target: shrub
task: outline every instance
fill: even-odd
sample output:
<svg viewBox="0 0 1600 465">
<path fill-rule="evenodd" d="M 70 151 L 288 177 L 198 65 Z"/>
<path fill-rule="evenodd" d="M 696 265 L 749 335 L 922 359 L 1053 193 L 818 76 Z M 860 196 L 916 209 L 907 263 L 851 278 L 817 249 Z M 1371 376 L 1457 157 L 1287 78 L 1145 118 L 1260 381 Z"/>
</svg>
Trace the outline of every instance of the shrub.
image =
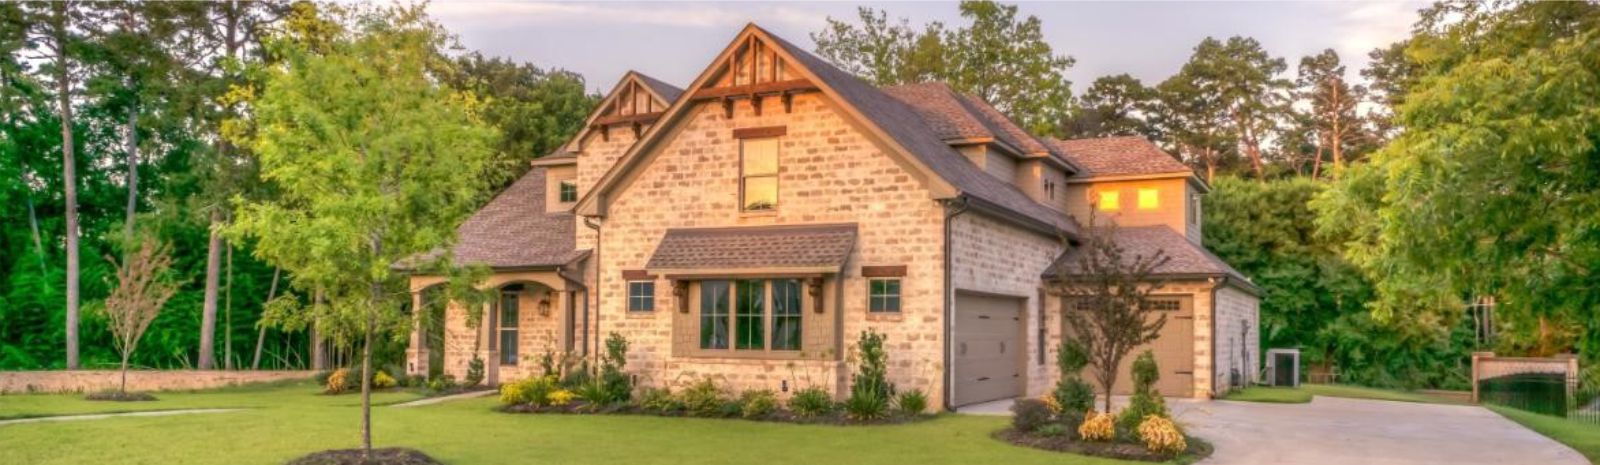
<svg viewBox="0 0 1600 465">
<path fill-rule="evenodd" d="M 1085 415 L 1084 419 L 1078 428 L 1078 433 L 1080 438 L 1086 441 L 1109 441 L 1115 437 L 1115 433 L 1114 416 L 1109 413 L 1102 413 L 1094 411 L 1088 411 Z"/>
<path fill-rule="evenodd" d="M 1054 395 L 1050 394 L 1039 397 L 1039 400 L 1045 404 L 1053 414 L 1059 415 L 1062 411 L 1061 405 Z"/>
<path fill-rule="evenodd" d="M 1040 436 L 1049 437 L 1055 437 L 1067 435 L 1068 430 L 1065 425 L 1058 423 L 1050 423 L 1039 427 L 1034 433 Z"/>
<path fill-rule="evenodd" d="M 324 392 L 328 394 L 339 394 L 344 392 L 348 389 L 350 381 L 350 374 L 348 369 L 341 368 L 334 371 L 327 377 Z"/>
<path fill-rule="evenodd" d="M 646 411 L 664 414 L 673 414 L 678 413 L 684 410 L 684 404 L 677 398 L 673 395 L 669 389 L 661 388 L 645 388 L 639 393 L 638 402 L 640 408 Z"/>
<path fill-rule="evenodd" d="M 1159 371 L 1152 351 L 1146 350 L 1135 359 L 1131 369 L 1134 386 L 1128 407 L 1121 412 L 1117 421 L 1117 426 L 1125 431 L 1134 432 L 1146 417 L 1153 415 L 1166 418 L 1170 416 L 1163 399 L 1153 388 L 1153 384 L 1159 380 Z"/>
<path fill-rule="evenodd" d="M 880 419 L 886 416 L 889 408 L 891 387 L 887 380 L 887 355 L 884 349 L 885 335 L 863 330 L 856 347 L 857 371 L 851 385 L 851 392 L 845 403 L 845 411 L 853 420 L 866 421 Z"/>
<path fill-rule="evenodd" d="M 594 402 L 605 404 L 613 404 L 626 402 L 630 399 L 632 391 L 632 381 L 629 375 L 623 371 L 626 361 L 626 355 L 629 345 L 625 338 L 619 334 L 613 332 L 606 338 L 606 353 L 601 362 L 600 384 L 602 388 L 601 394 L 604 399 L 590 399 Z"/>
<path fill-rule="evenodd" d="M 727 401 L 722 390 L 712 378 L 706 378 L 694 384 L 682 392 L 682 402 L 689 415 L 703 417 L 714 417 L 722 415 L 722 410 Z"/>
<path fill-rule="evenodd" d="M 314 374 L 313 380 L 317 385 L 322 386 L 326 386 L 328 380 L 335 371 L 329 370 L 324 371 L 320 371 Z"/>
<path fill-rule="evenodd" d="M 726 399 L 716 411 L 715 417 L 726 418 L 732 418 L 739 417 L 743 410 L 743 404 L 737 399 Z"/>
<path fill-rule="evenodd" d="M 597 380 L 592 380 L 591 382 L 574 387 L 568 388 L 579 397 L 589 401 L 591 406 L 596 408 L 607 405 L 613 405 L 610 392 L 604 384 Z"/>
<path fill-rule="evenodd" d="M 740 400 L 741 406 L 741 417 L 748 419 L 759 419 L 769 417 L 778 410 L 779 402 L 775 393 L 770 390 L 754 390 L 743 393 Z"/>
<path fill-rule="evenodd" d="M 797 391 L 788 401 L 788 408 L 797 415 L 804 417 L 813 417 L 826 415 L 832 412 L 834 408 L 833 399 L 827 391 L 818 387 L 808 387 Z"/>
<path fill-rule="evenodd" d="M 527 403 L 527 397 L 525 393 L 525 387 L 522 382 L 502 384 L 499 390 L 501 404 L 506 405 L 515 405 Z"/>
<path fill-rule="evenodd" d="M 1088 362 L 1088 354 L 1081 344 L 1073 340 L 1067 340 L 1062 343 L 1058 353 L 1057 362 L 1061 377 L 1051 395 L 1059 407 L 1058 412 L 1078 412 L 1087 411 L 1093 408 L 1096 395 L 1093 387 L 1082 379 L 1081 372 Z"/>
<path fill-rule="evenodd" d="M 560 388 L 552 377 L 535 376 L 513 383 L 506 384 L 501 386 L 501 402 L 506 405 L 529 404 L 540 406 L 548 405 L 550 394 Z"/>
<path fill-rule="evenodd" d="M 560 376 L 555 366 L 554 353 L 547 351 L 539 356 L 538 361 L 543 376 Z"/>
<path fill-rule="evenodd" d="M 869 391 L 852 394 L 844 403 L 845 412 L 852 419 L 858 421 L 869 421 L 881 419 L 887 416 L 889 405 L 889 399 L 887 395 L 876 395 Z"/>
<path fill-rule="evenodd" d="M 1158 453 L 1175 454 L 1182 452 L 1187 448 L 1186 440 L 1182 432 L 1173 421 L 1165 417 L 1150 415 L 1138 426 L 1139 437 L 1150 451 Z"/>
<path fill-rule="evenodd" d="M 1012 425 L 1015 430 L 1021 432 L 1033 432 L 1052 421 L 1054 415 L 1050 408 L 1045 402 L 1034 399 L 1020 399 L 1015 402 L 1010 410 L 1013 412 Z"/>
<path fill-rule="evenodd" d="M 378 389 L 382 389 L 393 388 L 398 384 L 395 378 L 392 377 L 384 371 L 378 371 L 374 376 L 372 383 L 373 388 Z"/>
<path fill-rule="evenodd" d="M 564 389 L 557 389 L 547 394 L 545 398 L 548 405 L 557 406 L 565 406 L 571 403 L 571 402 L 578 396 L 571 391 Z M 545 379 L 551 379 L 547 377 L 542 377 Z"/>
<path fill-rule="evenodd" d="M 913 389 L 900 394 L 896 402 L 898 410 L 903 414 L 909 416 L 915 416 L 920 415 L 926 412 L 928 404 L 928 399 L 926 394 L 920 389 Z"/>
<path fill-rule="evenodd" d="M 477 387 L 484 380 L 484 361 L 476 356 L 469 361 L 468 370 L 463 382 L 464 387 L 471 388 Z"/>
</svg>

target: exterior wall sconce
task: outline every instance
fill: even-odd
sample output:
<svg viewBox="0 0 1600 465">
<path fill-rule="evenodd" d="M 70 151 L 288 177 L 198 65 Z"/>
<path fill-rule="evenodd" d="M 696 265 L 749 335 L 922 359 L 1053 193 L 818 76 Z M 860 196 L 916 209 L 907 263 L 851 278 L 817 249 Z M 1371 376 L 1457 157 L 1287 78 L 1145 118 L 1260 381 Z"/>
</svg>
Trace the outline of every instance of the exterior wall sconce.
<svg viewBox="0 0 1600 465">
<path fill-rule="evenodd" d="M 537 308 L 540 316 L 547 317 L 550 315 L 551 305 L 549 294 L 545 293 L 541 298 L 537 304 Z"/>
</svg>

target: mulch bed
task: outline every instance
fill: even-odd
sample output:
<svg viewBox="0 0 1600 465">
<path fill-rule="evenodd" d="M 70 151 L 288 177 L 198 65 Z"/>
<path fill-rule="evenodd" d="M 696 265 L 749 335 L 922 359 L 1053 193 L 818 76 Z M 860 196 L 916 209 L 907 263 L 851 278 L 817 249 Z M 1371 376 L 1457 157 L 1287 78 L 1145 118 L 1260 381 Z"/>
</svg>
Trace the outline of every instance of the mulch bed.
<svg viewBox="0 0 1600 465">
<path fill-rule="evenodd" d="M 843 412 L 834 412 L 826 415 L 812 416 L 801 416 L 786 410 L 780 410 L 766 416 L 749 418 L 737 415 L 713 416 L 695 416 L 683 411 L 664 412 L 646 409 L 631 405 L 607 406 L 596 407 L 584 401 L 578 400 L 564 406 L 534 406 L 530 404 L 522 404 L 498 407 L 500 411 L 510 413 L 597 415 L 629 415 L 740 420 L 785 423 L 848 426 L 891 425 L 913 423 L 932 419 L 934 415 L 906 415 L 898 413 L 890 413 L 886 417 L 874 420 L 857 420 L 850 418 Z"/>
<path fill-rule="evenodd" d="M 1035 434 L 1019 432 L 1010 428 L 993 433 L 995 438 L 1016 445 L 1052 451 L 1116 459 L 1152 462 L 1163 462 L 1175 459 L 1179 463 L 1192 463 L 1210 456 L 1213 450 L 1210 444 L 1192 436 L 1185 436 L 1189 448 L 1176 457 L 1151 452 L 1141 444 L 1121 442 L 1088 442 L 1079 440 L 1070 433 L 1057 436 L 1043 436 Z"/>
<path fill-rule="evenodd" d="M 415 449 L 403 448 L 373 448 L 370 459 L 363 460 L 363 449 L 348 449 L 330 450 L 313 453 L 290 461 L 286 465 L 443 465 L 442 463 Z"/>
<path fill-rule="evenodd" d="M 150 394 L 142 392 L 101 391 L 89 394 L 85 396 L 86 400 L 99 401 L 133 402 L 146 401 L 155 401 L 158 399 Z"/>
</svg>

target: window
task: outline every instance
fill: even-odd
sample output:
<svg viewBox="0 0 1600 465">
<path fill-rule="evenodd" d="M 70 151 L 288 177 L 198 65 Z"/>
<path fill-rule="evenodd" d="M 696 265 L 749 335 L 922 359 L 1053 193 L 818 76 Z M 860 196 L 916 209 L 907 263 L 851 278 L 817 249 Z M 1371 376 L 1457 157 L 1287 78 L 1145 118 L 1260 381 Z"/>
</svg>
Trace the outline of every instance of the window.
<svg viewBox="0 0 1600 465">
<path fill-rule="evenodd" d="M 776 209 L 778 204 L 778 137 L 767 138 L 741 139 L 741 208 L 746 211 L 767 211 Z"/>
<path fill-rule="evenodd" d="M 869 284 L 869 313 L 898 313 L 901 309 L 901 279 L 870 279 Z"/>
<path fill-rule="evenodd" d="M 632 312 L 649 312 L 654 310 L 655 283 L 652 281 L 630 281 L 628 284 L 628 310 Z"/>
<path fill-rule="evenodd" d="M 572 180 L 563 180 L 559 182 L 559 202 L 564 203 L 576 202 L 578 198 L 576 182 Z"/>
<path fill-rule="evenodd" d="M 1192 195 L 1187 210 L 1186 208 L 1188 224 L 1195 225 L 1199 224 L 1200 204 L 1201 197 L 1198 195 Z"/>
<path fill-rule="evenodd" d="M 1150 210 L 1159 208 L 1159 203 L 1158 190 L 1151 188 L 1148 189 L 1142 188 L 1138 190 L 1138 209 L 1143 210 Z"/>
<path fill-rule="evenodd" d="M 1151 307 L 1151 310 L 1158 311 L 1177 311 L 1181 309 L 1181 302 L 1176 299 L 1150 299 L 1148 302 Z"/>
<path fill-rule="evenodd" d="M 1119 192 L 1115 191 L 1104 191 L 1099 193 L 1099 209 L 1105 211 L 1114 211 L 1120 209 L 1119 198 Z"/>
<path fill-rule="evenodd" d="M 1055 199 L 1056 186 L 1053 181 L 1046 180 L 1044 183 L 1044 190 L 1046 194 L 1049 199 Z"/>
<path fill-rule="evenodd" d="M 517 366 L 518 355 L 519 292 L 507 292 L 501 294 L 499 318 L 499 339 L 500 361 L 502 365 Z"/>
<path fill-rule="evenodd" d="M 751 352 L 774 351 L 799 351 L 802 347 L 802 285 L 799 279 L 743 279 L 731 281 L 719 280 L 701 282 L 700 348 L 707 350 L 727 350 Z"/>
</svg>

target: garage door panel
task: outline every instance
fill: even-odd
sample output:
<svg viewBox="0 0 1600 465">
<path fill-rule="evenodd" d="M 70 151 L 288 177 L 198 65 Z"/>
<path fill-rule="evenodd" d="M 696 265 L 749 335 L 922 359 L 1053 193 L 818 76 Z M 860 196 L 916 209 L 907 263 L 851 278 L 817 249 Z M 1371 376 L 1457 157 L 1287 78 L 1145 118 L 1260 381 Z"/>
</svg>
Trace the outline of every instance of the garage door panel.
<svg viewBox="0 0 1600 465">
<path fill-rule="evenodd" d="M 1133 359 L 1146 350 L 1151 350 L 1155 354 L 1160 376 L 1154 388 L 1164 396 L 1189 397 L 1193 395 L 1194 378 L 1193 373 L 1195 347 L 1192 296 L 1159 296 L 1158 299 L 1177 300 L 1180 304 L 1177 309 L 1163 312 L 1167 319 L 1156 340 L 1129 351 L 1120 363 L 1117 372 L 1117 378 L 1112 390 L 1115 395 L 1126 395 L 1132 392 L 1131 369 Z M 1083 373 L 1084 378 L 1098 385 L 1094 367 L 1088 367 Z"/>
<path fill-rule="evenodd" d="M 957 406 L 1021 396 L 1023 364 L 1022 319 L 1023 299 L 963 293 L 957 293 L 952 339 L 954 343 L 953 401 Z"/>
</svg>

